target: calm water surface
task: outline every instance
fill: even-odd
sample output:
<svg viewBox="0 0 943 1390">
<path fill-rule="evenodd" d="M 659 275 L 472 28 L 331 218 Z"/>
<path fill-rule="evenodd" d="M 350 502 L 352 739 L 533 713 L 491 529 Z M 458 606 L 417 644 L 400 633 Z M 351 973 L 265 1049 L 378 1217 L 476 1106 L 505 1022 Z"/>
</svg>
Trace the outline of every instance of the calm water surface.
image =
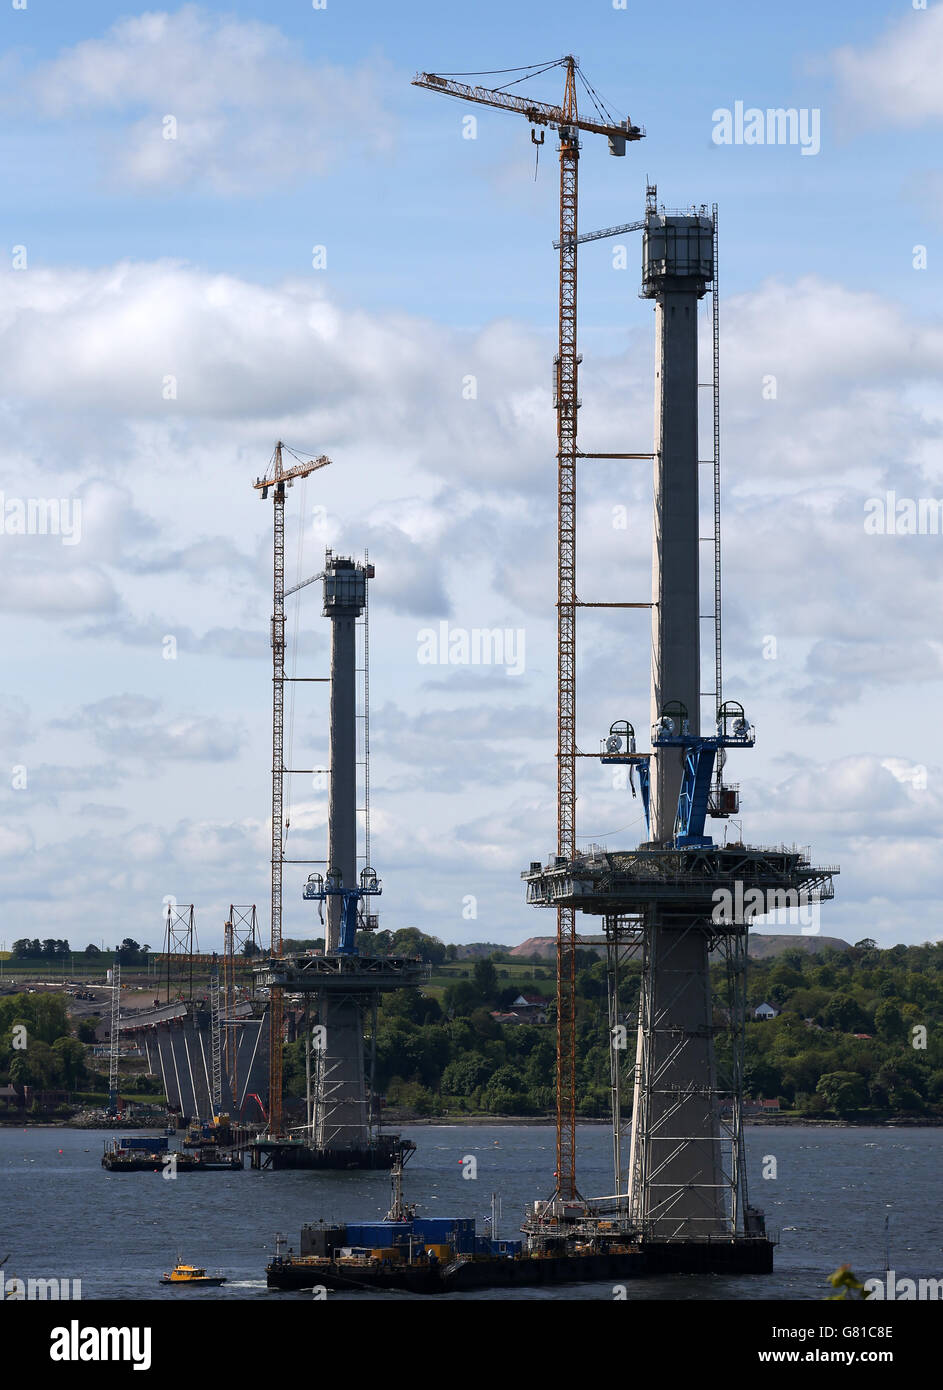
<svg viewBox="0 0 943 1390">
<path fill-rule="evenodd" d="M 9 1252 L 5 1275 L 81 1279 L 83 1298 L 299 1299 L 310 1295 L 267 1292 L 263 1268 L 274 1252 L 274 1234 L 281 1231 L 295 1248 L 304 1221 L 383 1218 L 389 1206 L 389 1174 L 312 1172 L 184 1174 L 169 1182 L 159 1174 L 110 1175 L 99 1166 L 106 1131 L 0 1129 L 0 1257 Z M 851 1129 L 750 1127 L 746 1130 L 750 1199 L 766 1211 L 768 1229 L 781 1235 L 774 1275 L 760 1278 L 678 1277 L 627 1281 L 628 1299 L 821 1299 L 825 1278 L 838 1264 L 849 1263 L 862 1278 L 881 1273 L 884 1265 L 885 1217 L 889 1215 L 890 1264 L 899 1277 L 943 1277 L 943 1210 L 938 1198 L 943 1129 Z M 407 1199 L 418 1204 L 420 1214 L 476 1216 L 482 1231 L 493 1189 L 503 1198 L 500 1234 L 514 1235 L 526 1203 L 551 1193 L 555 1135 L 552 1127 L 434 1125 L 400 1129 L 419 1145 L 407 1168 Z M 610 1135 L 604 1126 L 584 1126 L 580 1133 L 579 1182 L 584 1195 L 612 1191 Z M 161 1287 L 157 1279 L 179 1256 L 188 1262 L 222 1269 L 231 1281 L 220 1289 L 177 1291 Z M 499 1290 L 444 1296 L 449 1299 L 612 1299 L 608 1283 L 539 1290 Z M 463 1179 L 462 1157 L 477 1157 L 477 1180 Z M 776 1180 L 761 1178 L 766 1155 L 777 1158 Z M 331 1300 L 406 1296 L 330 1293 Z"/>
</svg>

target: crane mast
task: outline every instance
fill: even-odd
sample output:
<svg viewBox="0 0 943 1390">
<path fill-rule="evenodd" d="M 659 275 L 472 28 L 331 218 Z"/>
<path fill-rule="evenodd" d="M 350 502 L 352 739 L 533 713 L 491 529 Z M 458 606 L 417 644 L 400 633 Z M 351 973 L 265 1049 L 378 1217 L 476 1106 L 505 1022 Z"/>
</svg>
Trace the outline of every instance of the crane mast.
<svg viewBox="0 0 943 1390">
<path fill-rule="evenodd" d="M 278 958 L 282 953 L 282 874 L 284 855 L 283 826 L 285 637 L 284 588 L 284 521 L 285 489 L 295 481 L 329 464 L 330 460 L 324 456 L 285 468 L 283 462 L 283 443 L 278 440 L 275 449 L 270 477 L 256 480 L 253 484 L 265 501 L 271 489 L 273 496 L 274 540 L 273 551 L 273 614 L 271 626 L 271 640 L 273 656 L 273 727 L 271 877 L 271 955 Z M 269 1132 L 274 1135 L 282 1132 L 282 1059 L 283 995 L 280 987 L 272 985 L 270 995 Z"/>
<path fill-rule="evenodd" d="M 524 115 L 532 124 L 558 130 L 560 163 L 558 351 L 555 360 L 554 401 L 557 423 L 558 496 L 557 597 L 557 854 L 571 860 L 575 853 L 576 777 L 576 496 L 578 384 L 577 317 L 578 174 L 579 131 L 607 136 L 611 155 L 624 155 L 626 142 L 642 139 L 645 131 L 626 120 L 586 120 L 577 109 L 577 75 L 581 79 L 601 115 L 606 114 L 598 98 L 581 73 L 577 59 L 570 55 L 539 68 L 540 72 L 562 65 L 566 76 L 563 102 L 559 105 L 536 101 L 504 90 L 473 86 L 438 74 L 419 73 L 412 84 L 456 98 Z M 572 906 L 557 909 L 557 1033 L 556 1194 L 567 1201 L 579 1196 L 576 1184 L 576 914 Z"/>
<path fill-rule="evenodd" d="M 578 390 L 577 313 L 577 237 L 579 140 L 573 125 L 560 125 L 560 160 L 558 352 L 556 366 L 556 390 L 558 481 L 558 559 L 557 632 L 558 659 L 557 740 L 557 853 L 570 861 L 575 853 L 576 773 L 576 481 Z M 572 907 L 557 909 L 557 1105 L 556 1172 L 559 1196 L 571 1200 L 577 1196 L 576 1175 L 576 986 L 575 982 L 576 914 Z M 564 111 L 572 119 L 576 104 L 574 67 L 572 58 L 568 63 Z"/>
</svg>

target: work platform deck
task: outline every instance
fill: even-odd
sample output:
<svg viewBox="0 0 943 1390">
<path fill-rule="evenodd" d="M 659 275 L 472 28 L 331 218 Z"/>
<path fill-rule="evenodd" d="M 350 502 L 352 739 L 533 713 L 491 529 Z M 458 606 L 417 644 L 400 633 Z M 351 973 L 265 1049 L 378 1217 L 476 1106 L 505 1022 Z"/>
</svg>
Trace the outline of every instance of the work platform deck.
<svg viewBox="0 0 943 1390">
<path fill-rule="evenodd" d="M 351 993 L 396 990 L 407 984 L 419 984 L 428 977 L 428 967 L 421 960 L 403 957 L 370 957 L 355 955 L 301 955 L 264 959 L 253 968 L 258 987 L 279 987 L 287 994 L 319 993 L 326 992 Z"/>
<path fill-rule="evenodd" d="M 818 867 L 811 864 L 808 851 L 797 847 L 766 848 L 740 845 L 685 847 L 643 845 L 629 852 L 591 851 L 568 860 L 558 857 L 546 866 L 535 862 L 520 876 L 526 881 L 528 904 L 558 908 L 571 907 L 592 915 L 615 916 L 642 911 L 653 904 L 670 910 L 673 905 L 686 912 L 711 918 L 718 905 L 718 890 L 726 890 L 740 907 L 753 889 L 764 894 L 764 912 L 827 900 L 834 896 L 832 878 L 838 867 Z"/>
</svg>

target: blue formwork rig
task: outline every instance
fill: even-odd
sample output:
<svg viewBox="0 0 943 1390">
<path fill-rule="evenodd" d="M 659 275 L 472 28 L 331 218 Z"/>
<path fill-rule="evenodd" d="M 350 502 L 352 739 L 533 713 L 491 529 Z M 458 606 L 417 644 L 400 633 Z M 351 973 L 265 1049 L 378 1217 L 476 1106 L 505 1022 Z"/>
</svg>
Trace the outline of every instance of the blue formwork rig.
<svg viewBox="0 0 943 1390">
<path fill-rule="evenodd" d="M 652 604 L 652 611 L 651 751 L 639 751 L 630 721 L 613 722 L 598 754 L 603 764 L 625 764 L 634 796 L 636 776 L 648 834 L 636 848 L 611 852 L 595 846 L 532 862 L 524 877 L 528 903 L 601 920 L 602 935 L 582 939 L 605 944 L 609 963 L 614 1193 L 585 1201 L 577 1188 L 535 1205 L 526 1227 L 532 1238 L 570 1223 L 610 1217 L 645 1251 L 646 1270 L 763 1272 L 772 1268 L 773 1246 L 760 1211 L 748 1204 L 742 1125 L 743 1048 L 749 915 L 831 899 L 834 868 L 815 867 L 805 849 L 715 842 L 705 831 L 707 816 L 727 818 L 739 810 L 739 793 L 722 776 L 728 752 L 753 747 L 756 737 L 741 704 L 722 699 L 720 628 L 720 505 L 716 208 L 666 213 L 649 187 L 645 219 L 610 231 L 643 230 L 643 296 L 654 301 L 656 324 L 656 422 L 653 454 L 654 522 Z M 715 676 L 712 729 L 702 733 L 699 587 L 698 302 L 711 286 L 714 340 L 714 590 Z M 626 1020 L 618 994 L 630 960 L 642 967 L 637 1019 Z M 631 1084 L 633 1096 L 627 1161 L 621 1113 L 622 1094 Z M 713 997 L 711 961 L 721 964 L 726 997 L 720 1007 Z M 628 1066 L 627 1020 L 637 1029 L 634 1066 Z M 729 1036 L 722 1055 L 714 1044 L 721 1031 Z"/>
</svg>

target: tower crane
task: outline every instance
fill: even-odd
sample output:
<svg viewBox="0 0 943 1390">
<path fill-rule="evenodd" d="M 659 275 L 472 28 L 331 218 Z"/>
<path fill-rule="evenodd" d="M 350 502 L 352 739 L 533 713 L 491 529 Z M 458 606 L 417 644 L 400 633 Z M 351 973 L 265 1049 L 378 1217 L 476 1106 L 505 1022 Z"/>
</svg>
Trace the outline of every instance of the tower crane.
<svg viewBox="0 0 943 1390">
<path fill-rule="evenodd" d="M 607 136 L 611 155 L 624 156 L 626 142 L 643 139 L 645 130 L 612 115 L 580 70 L 578 58 L 568 55 L 552 62 L 494 73 L 418 74 L 412 84 L 463 101 L 510 111 L 526 118 L 533 127 L 546 127 L 558 131 L 560 168 L 558 352 L 555 361 L 555 406 L 557 421 L 558 505 L 557 622 L 558 727 L 557 756 L 557 854 L 571 860 L 575 853 L 576 759 L 576 494 L 578 383 L 577 322 L 577 260 L 579 132 Z M 575 909 L 567 907 L 557 911 L 557 1072 L 556 1195 L 568 1201 L 576 1197 L 576 1058 L 575 975 L 576 929 Z M 506 89 L 557 67 L 565 68 L 565 89 L 559 106 L 510 92 Z M 598 119 L 587 119 L 578 113 L 577 77 L 588 94 Z M 469 85 L 456 77 L 508 76 L 508 81 L 496 88 Z M 531 129 L 532 141 L 539 147 L 545 136 Z"/>
<path fill-rule="evenodd" d="M 284 732 L 285 635 L 284 590 L 284 512 L 286 487 L 331 463 L 326 456 L 302 459 L 278 441 L 271 461 L 269 475 L 252 483 L 265 501 L 272 492 L 274 525 L 273 570 L 273 614 L 271 628 L 273 659 L 273 735 L 271 877 L 271 955 L 276 958 L 282 954 L 282 870 L 284 858 L 283 826 Z M 270 996 L 269 1131 L 273 1136 L 282 1131 L 282 1054 L 283 998 L 281 988 L 272 984 Z M 297 460 L 293 466 L 285 466 L 283 450 Z"/>
</svg>

